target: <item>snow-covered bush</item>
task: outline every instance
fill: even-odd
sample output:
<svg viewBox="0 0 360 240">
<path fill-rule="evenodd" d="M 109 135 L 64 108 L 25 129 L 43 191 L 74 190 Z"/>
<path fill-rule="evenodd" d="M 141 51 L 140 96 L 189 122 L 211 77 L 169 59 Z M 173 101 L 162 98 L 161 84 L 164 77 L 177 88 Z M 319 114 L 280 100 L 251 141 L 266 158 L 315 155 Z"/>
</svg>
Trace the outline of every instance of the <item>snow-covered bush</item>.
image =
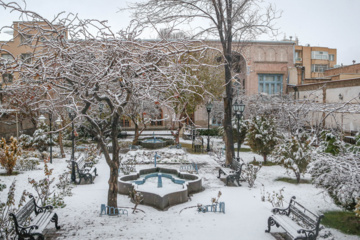
<svg viewBox="0 0 360 240">
<path fill-rule="evenodd" d="M 273 119 L 274 118 L 262 116 L 260 117 L 258 116 L 253 118 L 250 122 L 247 136 L 248 142 L 250 146 L 252 151 L 259 154 L 263 156 L 264 160 L 264 163 L 266 163 L 267 157 L 274 149 L 276 145 L 278 140 L 276 128 Z"/>
<path fill-rule="evenodd" d="M 126 161 L 121 161 L 119 168 L 124 174 L 124 175 L 128 175 L 132 172 L 136 172 L 136 156 L 133 158 L 129 158 L 125 160 Z M 122 160 L 122 158 L 120 159 Z"/>
<path fill-rule="evenodd" d="M 95 164 L 99 162 L 99 157 L 100 159 L 99 152 L 99 151 L 95 145 L 93 145 L 88 148 L 87 147 L 86 153 L 86 157 L 85 162 L 92 163 L 90 164 Z"/>
<path fill-rule="evenodd" d="M 61 190 L 60 191 L 59 195 L 64 196 L 72 196 L 72 192 L 71 191 L 73 187 L 71 183 L 71 180 L 69 176 L 70 175 L 69 172 L 64 172 L 64 173 L 59 175 L 59 183 L 56 184 L 57 189 Z"/>
<path fill-rule="evenodd" d="M 337 203 L 348 209 L 354 209 L 356 203 L 356 199 L 360 197 L 360 161 L 359 157 L 351 153 L 334 156 L 330 154 L 323 153 L 319 153 L 314 156 L 316 160 L 310 163 L 308 172 L 313 176 L 313 182 L 316 186 L 325 188 Z"/>
<path fill-rule="evenodd" d="M 321 140 L 319 148 L 322 151 L 326 153 L 331 153 L 332 155 L 336 155 L 344 151 L 345 150 L 345 146 L 343 141 L 341 140 L 340 135 L 332 132 L 327 131 L 323 131 L 321 134 Z"/>
<path fill-rule="evenodd" d="M 278 191 L 280 192 L 276 192 L 274 191 L 270 194 L 271 193 L 267 192 L 267 201 L 271 203 L 273 207 L 283 207 L 284 199 L 283 193 L 284 191 L 284 186 L 283 188 Z"/>
<path fill-rule="evenodd" d="M 50 145 L 54 146 L 54 142 L 56 142 L 58 137 L 58 134 L 52 134 L 52 140 L 51 142 L 50 136 L 51 135 L 46 132 L 49 132 L 50 128 L 44 123 L 39 123 L 38 128 L 34 133 L 33 136 L 33 144 L 32 146 L 36 148 L 40 151 L 42 152 L 47 150 Z"/>
<path fill-rule="evenodd" d="M 143 150 L 131 151 L 127 153 L 124 157 L 124 162 L 128 159 L 134 159 L 135 156 L 136 158 L 136 163 L 146 164 L 155 162 L 154 161 L 154 156 L 156 152 L 159 157 L 157 157 L 157 162 L 160 163 L 189 163 L 188 159 L 187 161 L 187 156 L 184 150 L 180 149 L 162 150 L 160 149 L 155 151 L 149 150 Z"/>
<path fill-rule="evenodd" d="M 285 137 L 282 139 L 280 144 L 278 144 L 273 154 L 277 161 L 289 171 L 293 172 L 296 177 L 297 183 L 300 183 L 301 175 L 304 175 L 307 169 L 307 167 L 310 162 L 312 158 L 312 154 L 313 150 L 310 144 L 310 141 L 308 137 L 305 132 L 303 132 L 298 134 L 298 136 L 292 136 L 289 138 Z"/>
<path fill-rule="evenodd" d="M 15 168 L 22 171 L 35 170 L 36 168 L 36 166 L 40 165 L 39 160 L 41 159 L 37 158 L 20 158 L 17 162 Z"/>
<path fill-rule="evenodd" d="M 250 163 L 246 163 L 244 168 L 242 170 L 241 175 L 243 179 L 245 179 L 248 184 L 248 187 L 251 188 L 254 186 L 258 171 L 261 169 L 262 165 L 256 166 Z"/>
<path fill-rule="evenodd" d="M 52 173 L 53 169 L 49 169 L 47 163 L 45 160 L 44 169 L 45 178 L 38 181 L 34 179 L 29 178 L 28 181 L 32 186 L 35 190 L 38 196 L 36 197 L 40 200 L 41 206 L 45 206 L 49 204 L 49 199 L 51 195 L 52 195 L 54 191 L 51 186 L 55 179 L 56 178 L 51 178 Z"/>
<path fill-rule="evenodd" d="M 354 210 L 356 216 L 360 218 L 360 198 L 357 198 L 357 203 Z"/>
<path fill-rule="evenodd" d="M 360 154 L 360 130 L 355 136 L 355 144 L 352 144 L 348 146 L 348 150 L 359 156 Z"/>
<path fill-rule="evenodd" d="M 19 143 L 22 148 L 23 149 L 27 149 L 32 147 L 33 143 L 33 138 L 29 135 L 23 134 L 19 136 Z"/>
<path fill-rule="evenodd" d="M 237 121 L 236 119 L 233 123 L 233 129 L 234 143 L 239 143 L 239 148 L 241 148 L 241 145 L 245 142 L 246 136 L 248 132 L 249 125 L 249 121 L 247 120 L 243 120 L 239 121 L 239 131 L 238 133 L 237 126 Z"/>
</svg>

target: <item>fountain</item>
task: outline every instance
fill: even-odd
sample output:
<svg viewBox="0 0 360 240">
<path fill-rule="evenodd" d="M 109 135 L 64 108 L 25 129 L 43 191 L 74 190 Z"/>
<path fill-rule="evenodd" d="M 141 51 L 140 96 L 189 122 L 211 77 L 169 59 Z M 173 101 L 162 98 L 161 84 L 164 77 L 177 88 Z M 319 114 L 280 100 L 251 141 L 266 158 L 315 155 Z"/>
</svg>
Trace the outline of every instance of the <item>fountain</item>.
<svg viewBox="0 0 360 240">
<path fill-rule="evenodd" d="M 128 175 L 120 177 L 118 183 L 118 190 L 120 194 L 128 195 L 130 190 L 134 187 L 136 191 L 141 192 L 143 196 L 143 200 L 142 204 L 149 205 L 161 210 L 164 210 L 174 205 L 183 203 L 188 201 L 190 194 L 199 192 L 203 190 L 201 177 L 193 174 L 182 173 L 174 169 L 155 167 L 141 170 L 136 174 Z"/>
<path fill-rule="evenodd" d="M 169 145 L 171 145 L 175 142 L 171 139 L 167 139 L 159 138 L 156 137 L 154 131 L 153 134 L 152 138 L 142 139 L 144 140 L 139 140 L 139 144 L 144 148 L 151 149 L 156 149 L 165 147 Z"/>
</svg>

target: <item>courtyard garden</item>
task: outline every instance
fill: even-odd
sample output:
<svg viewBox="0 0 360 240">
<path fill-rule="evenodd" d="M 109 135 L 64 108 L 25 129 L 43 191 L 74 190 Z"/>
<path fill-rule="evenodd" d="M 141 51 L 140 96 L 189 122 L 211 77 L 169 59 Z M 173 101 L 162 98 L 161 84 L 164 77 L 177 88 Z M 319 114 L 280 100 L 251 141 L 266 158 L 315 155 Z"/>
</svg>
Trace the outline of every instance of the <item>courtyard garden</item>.
<svg viewBox="0 0 360 240">
<path fill-rule="evenodd" d="M 40 205 L 53 205 L 58 216 L 58 223 L 61 228 L 57 231 L 53 224 L 49 224 L 44 233 L 46 239 L 120 239 L 216 239 L 220 238 L 235 239 L 281 239 L 285 237 L 284 230 L 273 226 L 270 233 L 266 233 L 268 217 L 272 215 L 271 210 L 275 207 L 284 208 L 288 206 L 291 197 L 296 196 L 296 200 L 309 210 L 319 215 L 325 214 L 318 239 L 359 239 L 358 221 L 353 210 L 348 211 L 332 198 L 324 187 L 315 187 L 313 177 L 308 173 L 303 174 L 300 183 L 297 183 L 296 177 L 272 157 L 267 160 L 273 164 L 262 165 L 263 157 L 251 151 L 250 145 L 243 145 L 240 153 L 241 161 L 245 164 L 242 173 L 241 187 L 234 181 L 226 185 L 226 177 L 218 179 L 218 173 L 224 162 L 224 147 L 221 138 L 211 137 L 212 152 L 188 153 L 186 148 L 132 149 L 120 154 L 123 164 L 118 177 L 135 174 L 142 170 L 157 167 L 177 170 L 198 176 L 202 182 L 202 190 L 191 194 L 185 203 L 171 205 L 162 210 L 142 203 L 136 205 L 130 194 L 118 194 L 118 208 L 127 212 L 107 215 L 101 212 L 101 205 L 107 203 L 108 180 L 110 175 L 109 170 L 104 158 L 93 144 L 83 144 L 83 150 L 75 152 L 75 158 L 85 156 L 93 162 L 97 170 L 97 174 L 92 183 L 84 182 L 78 185 L 71 182 L 71 165 L 69 160 L 72 148 L 65 147 L 66 158 L 61 158 L 59 147 L 54 147 L 54 157 L 51 163 L 39 157 L 29 157 L 33 161 L 37 160 L 39 163 L 30 168 L 18 168 L 10 175 L 6 175 L 5 168 L 1 170 L 1 183 L 6 185 L 1 194 L 2 216 L 9 210 L 13 211 L 22 208 L 17 205 L 25 189 L 27 193 L 24 200 L 29 201 L 28 195 L 32 194 L 37 198 Z M 213 203 L 225 203 L 224 211 L 201 211 L 199 206 L 215 205 Z M 344 220 L 339 220 L 344 213 L 354 223 L 341 225 Z M 132 142 L 124 138 L 119 144 L 125 146 Z M 192 140 L 181 140 L 182 145 L 192 145 Z M 11 227 L 3 216 L 2 227 Z M 250 171 L 249 166 L 257 166 L 258 172 Z M 124 170 L 125 164 L 132 165 L 132 169 Z M 164 180 L 162 186 L 166 189 L 169 183 Z M 138 185 L 134 190 L 142 191 Z M 197 168 L 183 168 L 190 165 Z M 158 156 L 155 164 L 154 155 Z"/>
</svg>

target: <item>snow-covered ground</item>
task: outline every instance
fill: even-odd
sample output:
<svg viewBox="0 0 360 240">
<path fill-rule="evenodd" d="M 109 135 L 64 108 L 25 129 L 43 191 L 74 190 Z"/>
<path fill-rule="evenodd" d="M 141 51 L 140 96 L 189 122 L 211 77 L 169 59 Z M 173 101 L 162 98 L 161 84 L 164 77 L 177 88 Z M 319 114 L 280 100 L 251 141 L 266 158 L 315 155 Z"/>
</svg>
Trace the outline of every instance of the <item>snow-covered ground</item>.
<svg viewBox="0 0 360 240">
<path fill-rule="evenodd" d="M 217 178 L 217 172 L 218 163 L 206 154 L 200 155 L 189 154 L 187 159 L 199 164 L 199 174 L 202 178 L 204 191 L 193 195 L 191 201 L 171 207 L 166 211 L 160 211 L 148 206 L 140 205 L 138 213 L 132 214 L 131 209 L 134 205 L 126 195 L 118 195 L 118 207 L 128 208 L 129 216 L 100 216 L 100 204 L 107 204 L 109 169 L 103 157 L 96 166 L 99 175 L 92 184 L 75 186 L 72 191 L 73 195 L 65 198 L 66 208 L 56 209 L 61 227 L 58 239 L 142 239 L 146 240 L 157 239 L 187 240 L 196 239 L 230 239 L 258 240 L 275 239 L 270 234 L 265 232 L 267 225 L 267 220 L 271 213 L 272 205 L 268 202 L 261 201 L 262 192 L 268 193 L 277 192 L 283 188 L 286 201 L 295 195 L 300 203 L 317 213 L 329 210 L 339 210 L 327 193 L 309 184 L 294 185 L 274 180 L 287 174 L 285 169 L 279 166 L 267 167 L 262 167 L 258 174 L 255 187 L 250 189 L 246 183 L 242 183 L 242 187 L 229 187 Z M 10 185 L 13 179 L 17 180 L 16 200 L 20 197 L 21 192 L 25 189 L 30 192 L 34 192 L 28 183 L 28 178 L 43 179 L 44 175 L 42 170 L 26 171 L 16 176 L 1 176 L 2 183 Z M 217 197 L 219 191 L 223 192 L 219 200 L 226 203 L 225 213 L 199 213 L 196 209 L 196 204 L 211 204 L 211 198 Z M 56 176 L 64 172 L 67 164 L 64 159 L 53 159 L 53 163 L 50 167 L 54 169 L 53 175 Z M 329 229 L 336 239 L 347 239 L 351 240 L 360 239 L 356 236 L 345 235 L 333 229 Z M 257 154 L 240 152 L 241 156 L 245 161 L 252 161 L 254 157 L 258 160 L 263 159 Z M 180 164 L 164 164 L 158 163 L 158 166 L 179 169 Z M 142 164 L 137 166 L 137 170 L 153 166 L 153 164 Z M 5 202 L 7 188 L 1 194 L 1 200 Z M 282 231 L 273 226 L 272 231 Z M 48 227 L 54 228 L 51 222 Z M 170 150 L 162 149 L 162 151 L 174 151 Z"/>
</svg>

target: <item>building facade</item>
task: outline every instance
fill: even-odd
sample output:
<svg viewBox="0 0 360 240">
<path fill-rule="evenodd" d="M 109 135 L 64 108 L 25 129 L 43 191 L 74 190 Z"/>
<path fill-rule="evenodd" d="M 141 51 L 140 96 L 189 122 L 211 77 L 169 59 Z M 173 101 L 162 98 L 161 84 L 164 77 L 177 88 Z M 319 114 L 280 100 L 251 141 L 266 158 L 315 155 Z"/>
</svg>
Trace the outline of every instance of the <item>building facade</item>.
<svg viewBox="0 0 360 240">
<path fill-rule="evenodd" d="M 324 73 L 327 70 L 336 66 L 337 56 L 337 50 L 332 48 L 323 47 L 319 47 L 305 46 L 296 45 L 294 54 L 295 60 L 295 65 L 298 71 L 297 72 L 298 76 L 296 82 L 291 82 L 291 84 L 297 85 L 304 84 L 306 79 L 322 78 L 325 76 Z"/>
</svg>

